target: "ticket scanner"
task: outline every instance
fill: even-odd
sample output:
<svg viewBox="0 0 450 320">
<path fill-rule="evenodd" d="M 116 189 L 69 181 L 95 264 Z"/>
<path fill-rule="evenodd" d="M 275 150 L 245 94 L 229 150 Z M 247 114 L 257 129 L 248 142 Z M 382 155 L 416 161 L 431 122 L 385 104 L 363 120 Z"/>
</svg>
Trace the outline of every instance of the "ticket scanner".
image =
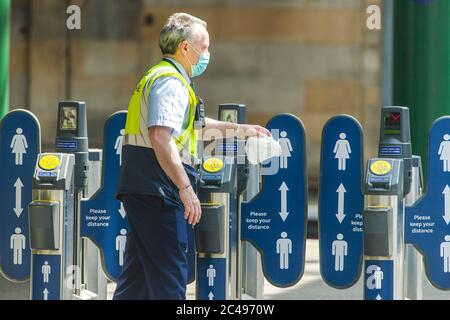
<svg viewBox="0 0 450 320">
<path fill-rule="evenodd" d="M 407 194 L 416 193 L 418 187 L 417 174 L 413 174 L 420 165 L 420 158 L 412 156 L 409 121 L 409 109 L 405 107 L 383 107 L 381 113 L 380 140 L 378 157 L 368 161 L 365 177 L 364 189 L 365 199 L 365 207 L 363 215 L 364 225 L 364 273 L 366 277 L 364 298 L 370 300 L 397 300 L 405 298 L 405 281 L 404 277 L 405 263 L 404 218 Z"/>
<path fill-rule="evenodd" d="M 41 154 L 38 159 L 33 180 L 33 200 L 29 205 L 30 244 L 32 255 L 31 268 L 32 272 L 31 281 L 31 300 L 68 300 L 72 298 L 73 284 L 73 274 L 70 269 L 74 264 L 73 255 L 74 237 L 74 208 L 73 204 L 74 194 L 74 166 L 75 160 L 73 155 L 57 153 L 53 154 Z"/>
<path fill-rule="evenodd" d="M 39 154 L 33 179 L 33 200 L 30 206 L 30 231 L 32 254 L 32 299 L 55 300 L 88 300 L 106 296 L 106 279 L 98 266 L 100 262 L 98 250 L 95 245 L 80 237 L 80 201 L 87 191 L 89 167 L 89 154 L 87 132 L 87 121 L 86 104 L 82 102 L 67 101 L 60 103 L 58 108 L 57 131 L 55 147 L 55 153 Z M 95 283 L 88 283 L 88 279 L 94 279 Z M 87 256 L 92 257 L 89 262 Z M 60 257 L 57 262 L 56 256 Z"/>
<path fill-rule="evenodd" d="M 262 270 L 257 252 L 250 244 L 241 241 L 240 232 L 240 204 L 243 199 L 251 198 L 259 192 L 260 180 L 259 168 L 250 166 L 246 157 L 245 150 L 246 139 L 236 137 L 224 139 L 217 139 L 205 148 L 202 164 L 199 171 L 198 193 L 202 208 L 202 217 L 200 223 L 195 227 L 197 259 L 196 277 L 197 283 L 196 298 L 200 300 L 214 300 L 262 298 L 263 281 Z M 224 104 L 219 106 L 219 120 L 239 124 L 247 123 L 246 106 L 237 104 Z"/>
</svg>

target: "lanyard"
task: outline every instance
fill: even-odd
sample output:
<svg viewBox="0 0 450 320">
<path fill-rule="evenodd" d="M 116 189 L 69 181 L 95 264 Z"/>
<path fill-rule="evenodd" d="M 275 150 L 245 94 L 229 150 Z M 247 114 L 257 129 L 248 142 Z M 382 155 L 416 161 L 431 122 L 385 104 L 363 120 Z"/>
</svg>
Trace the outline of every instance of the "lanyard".
<svg viewBox="0 0 450 320">
<path fill-rule="evenodd" d="M 178 67 L 173 61 L 169 59 L 164 57 L 165 58 L 161 59 L 169 63 L 182 75 L 183 75 L 181 71 Z M 191 78 L 190 80 L 190 85 L 194 92 L 195 92 L 195 85 Z"/>
</svg>

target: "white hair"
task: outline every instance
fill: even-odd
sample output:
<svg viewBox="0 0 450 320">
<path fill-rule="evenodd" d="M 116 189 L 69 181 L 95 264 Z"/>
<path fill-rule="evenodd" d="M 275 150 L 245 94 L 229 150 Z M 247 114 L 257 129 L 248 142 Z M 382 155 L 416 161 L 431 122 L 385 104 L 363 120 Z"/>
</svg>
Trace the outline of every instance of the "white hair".
<svg viewBox="0 0 450 320">
<path fill-rule="evenodd" d="M 164 54 L 175 54 L 176 51 L 179 45 L 182 41 L 186 40 L 192 43 L 198 40 L 200 36 L 197 27 L 200 26 L 207 28 L 207 23 L 200 19 L 186 13 L 175 13 L 169 17 L 166 23 L 162 29 L 160 35 L 160 42 L 159 44 L 163 55 Z"/>
</svg>

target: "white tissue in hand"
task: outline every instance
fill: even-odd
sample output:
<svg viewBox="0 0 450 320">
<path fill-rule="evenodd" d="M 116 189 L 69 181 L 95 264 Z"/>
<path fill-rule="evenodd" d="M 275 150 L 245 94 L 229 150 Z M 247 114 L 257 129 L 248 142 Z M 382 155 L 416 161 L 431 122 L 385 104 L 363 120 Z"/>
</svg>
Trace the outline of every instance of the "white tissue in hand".
<svg viewBox="0 0 450 320">
<path fill-rule="evenodd" d="M 250 137 L 247 141 L 246 147 L 246 151 L 248 159 L 251 164 L 256 164 L 261 163 L 271 158 L 276 157 L 281 155 L 281 147 L 279 143 L 270 137 Z"/>
</svg>

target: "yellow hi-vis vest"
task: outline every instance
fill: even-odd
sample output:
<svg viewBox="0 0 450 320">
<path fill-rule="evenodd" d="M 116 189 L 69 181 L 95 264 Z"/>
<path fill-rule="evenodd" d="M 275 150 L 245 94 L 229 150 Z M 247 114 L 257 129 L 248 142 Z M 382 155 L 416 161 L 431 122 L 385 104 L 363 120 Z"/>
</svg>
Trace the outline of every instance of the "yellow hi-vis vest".
<svg viewBox="0 0 450 320">
<path fill-rule="evenodd" d="M 140 81 L 134 92 L 129 104 L 125 130 L 125 144 L 132 144 L 145 147 L 151 147 L 148 136 L 147 118 L 148 108 L 153 107 L 148 105 L 148 96 L 152 86 L 158 78 L 167 77 L 174 77 L 180 80 L 188 90 L 189 94 L 189 119 L 188 126 L 180 136 L 173 138 L 177 146 L 179 152 L 184 149 L 185 143 L 189 143 L 188 148 L 190 155 L 197 158 L 198 130 L 194 129 L 195 113 L 198 102 L 198 100 L 194 91 L 181 74 L 177 71 L 173 65 L 163 60 L 150 69 Z"/>
</svg>

